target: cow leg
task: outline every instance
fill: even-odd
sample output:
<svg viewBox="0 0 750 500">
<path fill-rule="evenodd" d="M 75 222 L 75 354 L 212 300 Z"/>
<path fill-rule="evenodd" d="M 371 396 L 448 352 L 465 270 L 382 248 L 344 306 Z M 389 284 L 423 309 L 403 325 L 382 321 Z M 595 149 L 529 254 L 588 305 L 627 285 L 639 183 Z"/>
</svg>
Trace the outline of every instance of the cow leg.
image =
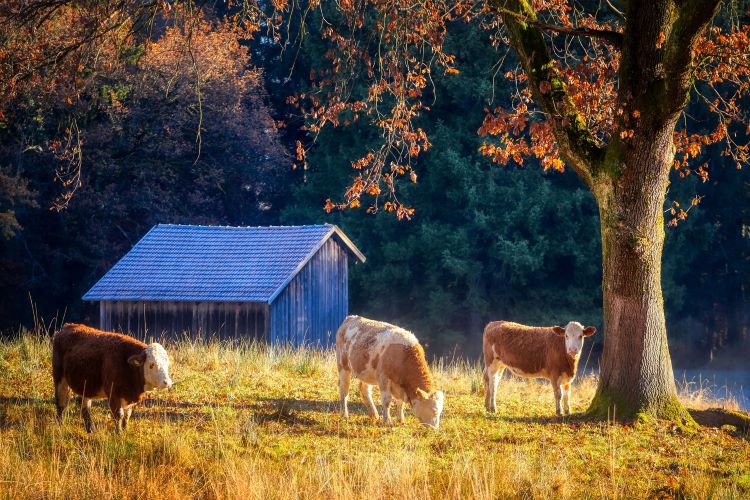
<svg viewBox="0 0 750 500">
<path fill-rule="evenodd" d="M 386 389 L 382 386 L 380 387 L 381 395 L 381 400 L 383 416 L 383 420 L 386 425 L 391 425 L 390 412 L 390 408 L 392 397 L 390 390 L 386 385 Z"/>
<path fill-rule="evenodd" d="M 372 418 L 376 419 L 379 417 L 377 408 L 373 400 L 372 392 L 373 388 L 372 385 L 360 382 L 359 387 L 360 393 L 364 402 L 367 407 L 368 413 Z"/>
<path fill-rule="evenodd" d="M 396 399 L 395 404 L 395 410 L 401 424 L 405 424 L 404 406 L 404 402 L 401 400 Z"/>
<path fill-rule="evenodd" d="M 81 400 L 81 412 L 83 419 L 86 432 L 91 433 L 95 431 L 96 429 L 93 423 L 91 415 L 91 407 L 92 401 L 90 398 L 82 397 Z"/>
<path fill-rule="evenodd" d="M 554 379 L 552 382 L 554 394 L 556 405 L 556 414 L 560 417 L 562 414 L 561 407 L 561 403 L 562 393 L 561 386 L 558 379 Z"/>
<path fill-rule="evenodd" d="M 125 410 L 124 417 L 122 422 L 122 426 L 123 430 L 127 428 L 128 423 L 132 413 L 132 409 L 133 405 L 129 405 Z"/>
<path fill-rule="evenodd" d="M 570 407 L 570 402 L 571 384 L 567 383 L 562 385 L 562 393 L 563 413 L 569 416 L 571 412 Z"/>
<path fill-rule="evenodd" d="M 348 403 L 349 393 L 351 378 L 351 371 L 343 369 L 339 369 L 339 388 L 340 408 L 341 414 L 344 418 L 348 418 Z"/>
<path fill-rule="evenodd" d="M 124 427 L 125 413 L 121 399 L 116 397 L 111 397 L 109 400 L 109 404 L 112 415 L 115 422 L 115 429 L 117 433 L 120 433 Z"/>
<path fill-rule="evenodd" d="M 497 362 L 493 362 L 493 363 L 485 367 L 483 376 L 485 387 L 485 407 L 487 411 L 492 413 L 496 412 L 496 395 L 500 379 L 506 367 Z"/>
<path fill-rule="evenodd" d="M 71 395 L 71 390 L 66 380 L 63 378 L 56 382 L 55 387 L 55 401 L 57 412 L 57 417 L 60 422 L 62 419 L 63 413 L 67 406 L 69 402 Z"/>
</svg>

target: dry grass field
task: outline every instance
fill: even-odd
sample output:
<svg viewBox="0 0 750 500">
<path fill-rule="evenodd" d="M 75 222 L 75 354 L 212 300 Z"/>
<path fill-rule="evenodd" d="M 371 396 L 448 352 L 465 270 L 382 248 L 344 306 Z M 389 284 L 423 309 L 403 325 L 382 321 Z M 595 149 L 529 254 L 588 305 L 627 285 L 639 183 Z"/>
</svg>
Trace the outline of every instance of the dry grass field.
<svg viewBox="0 0 750 500">
<path fill-rule="evenodd" d="M 480 366 L 445 362 L 433 367 L 440 388 L 446 390 L 446 406 L 439 432 L 419 426 L 411 414 L 404 426 L 385 427 L 367 418 L 353 383 L 350 421 L 343 421 L 336 412 L 337 378 L 333 353 L 210 342 L 166 342 L 173 362 L 173 390 L 153 394 L 136 409 L 127 432 L 116 436 L 108 411 L 100 402 L 93 410 L 99 431 L 86 435 L 78 410 L 72 405 L 62 425 L 55 423 L 50 370 L 50 343 L 47 337 L 27 333 L 0 344 L 0 497 L 15 498 L 303 498 L 548 498 L 747 498 L 750 494 L 750 437 L 733 427 L 685 429 L 658 423 L 625 424 L 555 417 L 552 391 L 546 383 L 503 377 L 496 416 L 484 412 Z M 573 412 L 583 412 L 593 394 L 596 380 L 587 376 L 576 383 L 572 398 Z M 694 406 L 732 403 L 703 400 L 698 389 L 683 395 Z"/>
</svg>

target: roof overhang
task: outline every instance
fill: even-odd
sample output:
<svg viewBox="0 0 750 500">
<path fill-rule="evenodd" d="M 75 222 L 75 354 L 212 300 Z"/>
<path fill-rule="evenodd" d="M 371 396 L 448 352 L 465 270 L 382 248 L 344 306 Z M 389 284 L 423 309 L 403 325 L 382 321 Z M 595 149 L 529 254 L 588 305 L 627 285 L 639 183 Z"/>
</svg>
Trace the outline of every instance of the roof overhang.
<svg viewBox="0 0 750 500">
<path fill-rule="evenodd" d="M 268 300 L 270 305 L 305 266 L 320 249 L 331 237 L 335 237 L 340 240 L 346 250 L 364 264 L 366 258 L 351 240 L 335 225 L 331 225 L 331 228 L 328 232 L 303 260 L 298 265 L 294 271 L 286 278 Z"/>
</svg>

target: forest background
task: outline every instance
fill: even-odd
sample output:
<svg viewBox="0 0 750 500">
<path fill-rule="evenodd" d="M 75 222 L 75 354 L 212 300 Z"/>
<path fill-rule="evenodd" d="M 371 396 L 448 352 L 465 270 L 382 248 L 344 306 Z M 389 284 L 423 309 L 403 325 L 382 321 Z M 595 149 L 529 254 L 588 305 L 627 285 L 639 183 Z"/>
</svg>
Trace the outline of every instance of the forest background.
<svg viewBox="0 0 750 500">
<path fill-rule="evenodd" d="M 413 329 L 434 354 L 477 355 L 483 324 L 495 318 L 536 324 L 563 324 L 570 319 L 601 326 L 601 251 L 598 210 L 591 194 L 573 172 L 543 171 L 531 157 L 524 166 L 495 166 L 478 151 L 486 139 L 476 133 L 486 116 L 483 110 L 511 100 L 516 85 L 498 70 L 498 60 L 511 56 L 494 47 L 484 31 L 470 24 L 449 31 L 444 49 L 456 56 L 457 74 L 434 75 L 434 101 L 420 123 L 433 145 L 413 165 L 417 182 L 402 185 L 400 198 L 416 210 L 409 222 L 385 212 L 369 214 L 363 208 L 325 212 L 326 199 L 340 200 L 355 173 L 350 162 L 379 141 L 378 131 L 364 122 L 310 136 L 294 100 L 312 90 L 316 70 L 326 64 L 326 48 L 318 33 L 281 43 L 264 35 L 263 29 L 242 29 L 232 22 L 233 11 L 221 2 L 204 4 L 200 20 L 187 32 L 183 24 L 159 18 L 138 26 L 138 19 L 128 19 L 128 30 L 112 30 L 94 57 L 87 50 L 50 65 L 43 57 L 82 35 L 83 25 L 75 12 L 61 8 L 29 37 L 0 34 L 0 331 L 8 334 L 40 317 L 95 322 L 96 310 L 79 297 L 156 223 L 251 225 L 335 223 L 341 227 L 367 256 L 367 263 L 351 267 L 350 311 Z M 694 161 L 707 164 L 708 180 L 674 173 L 665 211 L 690 207 L 689 217 L 666 229 L 663 281 L 670 344 L 676 366 L 727 365 L 745 357 L 750 349 L 750 177 L 719 150 L 709 150 Z M 700 106 L 688 107 L 688 133 L 709 131 L 713 123 Z M 21 53 L 25 64 L 41 68 L 21 84 L 5 76 L 17 73 Z"/>
</svg>

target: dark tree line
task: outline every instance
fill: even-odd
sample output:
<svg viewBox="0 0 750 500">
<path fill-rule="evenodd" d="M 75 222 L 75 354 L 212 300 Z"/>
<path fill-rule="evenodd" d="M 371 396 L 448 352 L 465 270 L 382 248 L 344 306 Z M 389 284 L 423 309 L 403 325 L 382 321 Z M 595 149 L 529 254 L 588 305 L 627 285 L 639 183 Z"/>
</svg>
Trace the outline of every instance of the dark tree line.
<svg viewBox="0 0 750 500">
<path fill-rule="evenodd" d="M 409 223 L 385 213 L 367 214 L 364 209 L 326 214 L 322 209 L 327 198 L 340 199 L 352 177 L 350 161 L 378 141 L 378 131 L 363 122 L 342 130 L 322 130 L 308 156 L 291 168 L 297 141 L 309 144 L 299 112 L 287 99 L 311 89 L 311 74 L 323 65 L 326 48 L 315 35 L 306 37 L 301 47 L 289 45 L 281 56 L 278 46 L 260 32 L 251 40 L 220 19 L 229 14 L 223 10 L 206 10 L 202 20 L 187 33 L 176 23 L 156 22 L 134 37 L 102 44 L 102 53 L 55 66 L 56 82 L 47 75 L 12 92 L 4 89 L 0 135 L 0 327 L 7 330 L 30 321 L 29 294 L 46 318 L 67 309 L 67 319 L 84 319 L 90 313 L 78 298 L 155 223 L 260 224 L 333 222 L 339 224 L 368 256 L 367 264 L 353 269 L 351 310 L 405 325 L 426 339 L 435 352 L 475 355 L 482 326 L 490 319 L 505 318 L 532 323 L 561 323 L 573 318 L 599 326 L 602 321 L 599 215 L 592 195 L 574 174 L 537 169 L 533 159 L 525 166 L 493 166 L 478 152 L 483 141 L 477 134 L 487 109 L 508 101 L 515 89 L 513 83 L 493 73 L 500 53 L 492 48 L 487 33 L 473 25 L 457 25 L 446 38 L 446 52 L 456 54 L 460 74 L 434 75 L 436 100 L 420 125 L 428 132 L 433 147 L 413 165 L 417 180 L 399 195 L 416 209 Z M 706 196 L 677 227 L 667 229 L 663 280 L 668 332 L 678 358 L 708 357 L 747 348 L 750 202 L 746 172 L 714 150 L 702 155 L 711 173 L 707 184 L 673 171 L 668 200 L 688 200 L 695 194 Z M 62 44 L 74 18 L 62 11 L 44 42 Z M 688 110 L 698 127 L 711 125 L 698 107 Z M 7 51 L 15 41 L 5 35 L 0 44 Z"/>
</svg>

